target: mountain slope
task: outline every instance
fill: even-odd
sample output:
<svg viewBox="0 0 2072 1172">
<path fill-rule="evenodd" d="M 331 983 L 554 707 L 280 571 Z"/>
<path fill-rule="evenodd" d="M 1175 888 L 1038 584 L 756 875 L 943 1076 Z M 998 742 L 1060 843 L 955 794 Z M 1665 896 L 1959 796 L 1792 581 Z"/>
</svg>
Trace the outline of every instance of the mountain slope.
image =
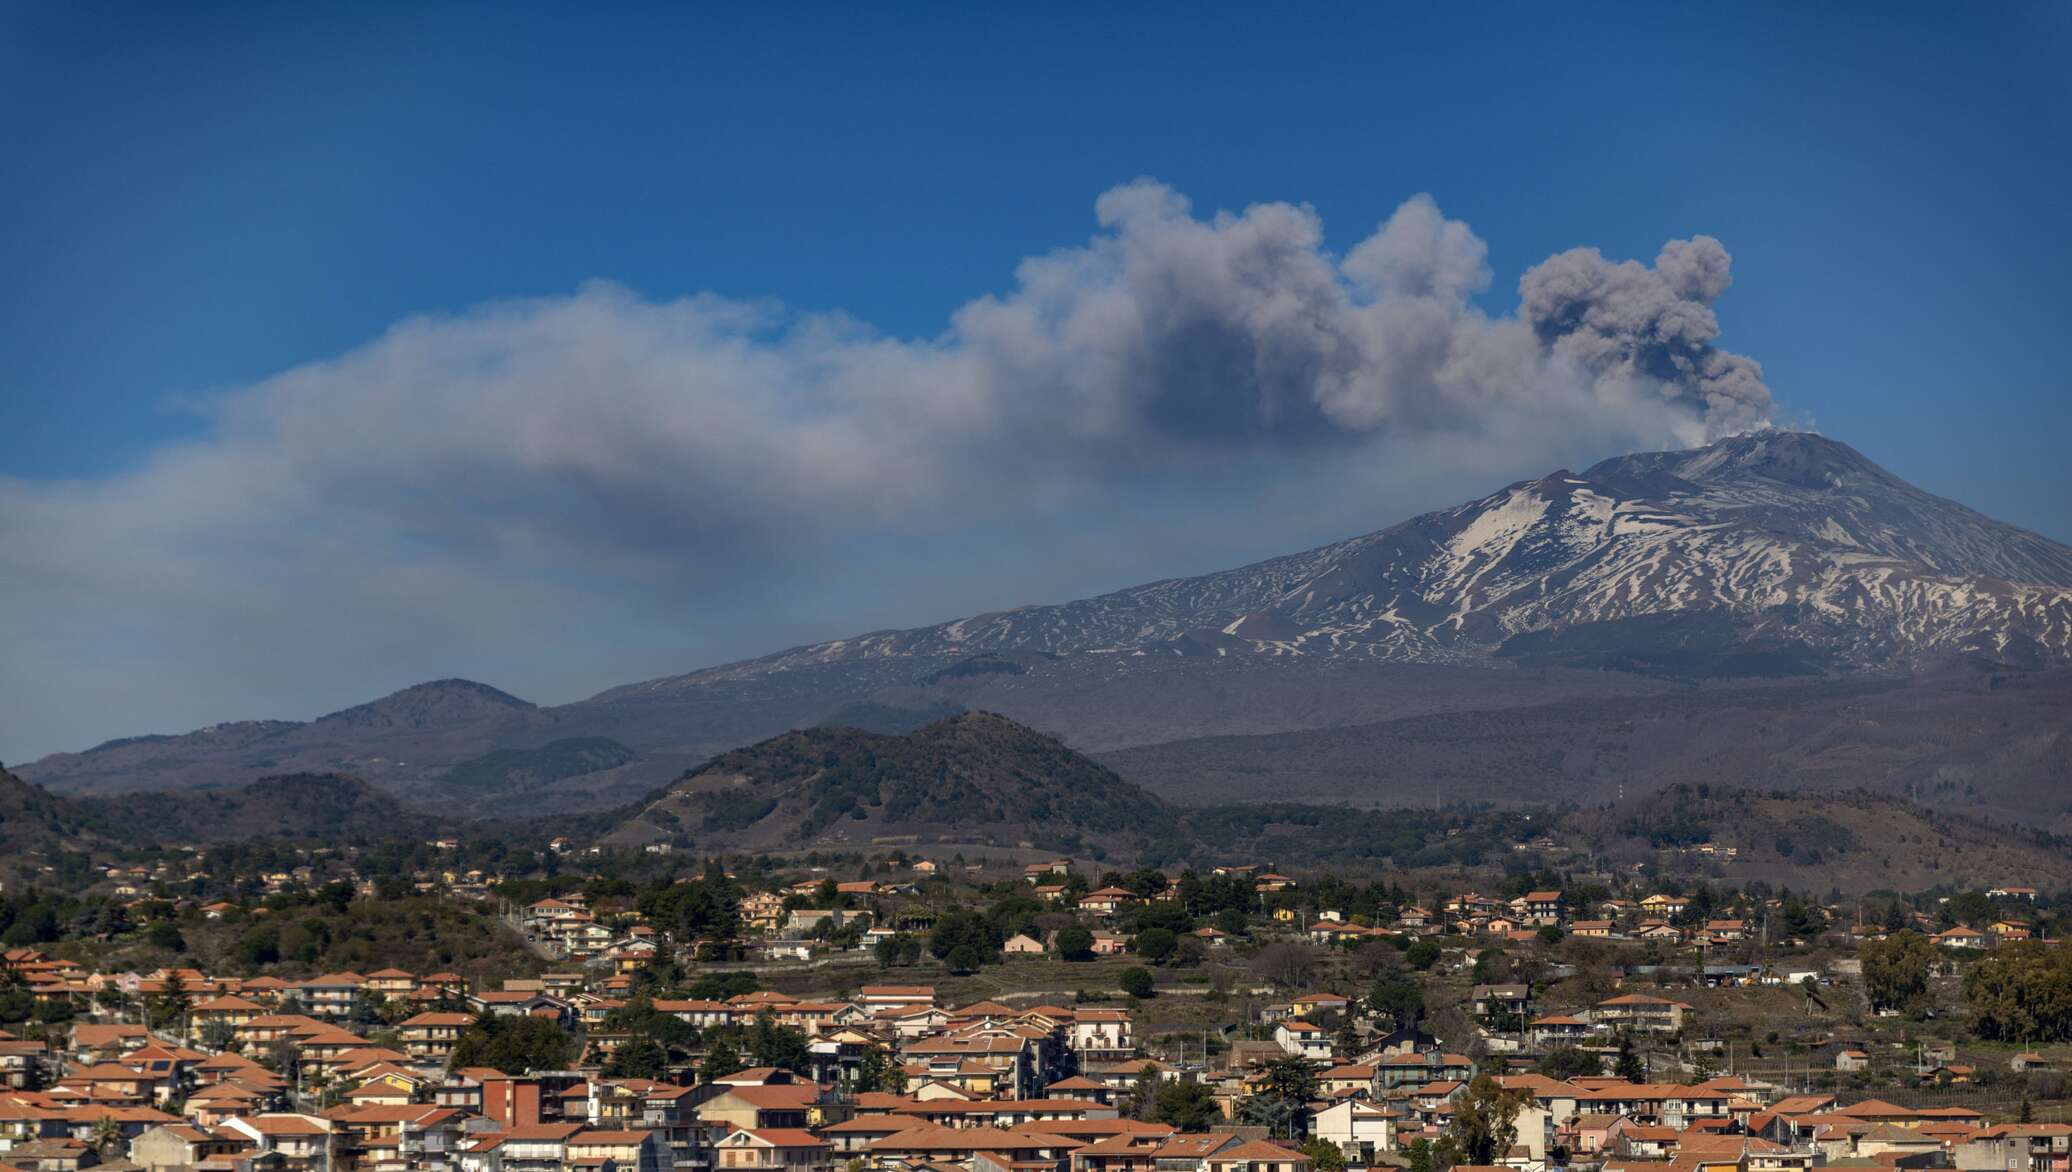
<svg viewBox="0 0 2072 1172">
<path fill-rule="evenodd" d="M 561 708 L 537 708 L 480 685 L 445 680 L 307 724 L 239 723 L 175 738 L 139 738 L 26 766 L 24 776 L 72 793 L 227 784 L 286 771 L 344 772 L 433 803 L 479 803 L 484 761 L 503 797 L 570 808 L 624 802 L 730 748 L 824 721 L 900 729 L 916 714 L 984 708 L 1048 731 L 1080 749 L 1107 751 L 1222 733 L 1258 735 L 1343 727 L 1442 713 L 1487 713 L 1577 699 L 1652 695 L 1687 681 L 1903 673 L 1964 655 L 2031 670 L 2072 663 L 2072 550 L 1913 488 L 1845 445 L 1805 433 L 1762 431 L 1686 451 L 1607 459 L 1579 475 L 1563 470 L 1351 540 L 1217 574 L 1161 581 L 1078 601 L 995 612 L 913 630 L 878 632 L 618 688 Z M 569 742 L 618 745 L 634 757 L 572 776 L 592 758 L 548 748 Z"/>
<path fill-rule="evenodd" d="M 223 787 L 279 774 L 347 772 L 386 787 L 415 783 L 497 746 L 519 747 L 530 739 L 551 740 L 552 714 L 479 682 L 451 679 L 412 686 L 380 699 L 308 721 L 245 721 L 215 725 L 183 735 L 154 735 L 116 739 L 80 753 L 55 754 L 24 768 L 24 776 L 63 792 L 109 794 L 166 789 Z"/>
<path fill-rule="evenodd" d="M 1590 806 L 1679 784 L 1737 785 L 1803 792 L 1876 791 L 1956 814 L 2072 832 L 2072 803 L 2065 788 L 2072 766 L 2072 670 L 2009 673 L 1957 666 L 1911 678 L 1855 677 L 1787 684 L 1714 684 L 1619 700 L 1572 700 L 1494 712 L 1443 712 L 1330 729 L 1195 738 L 1098 754 L 1099 761 L 1169 801 L 1335 801 L 1397 807 L 1488 802 L 1512 808 L 1569 802 Z"/>
<path fill-rule="evenodd" d="M 1164 812 L 1161 802 L 1055 740 L 992 713 L 963 713 L 896 737 L 839 727 L 799 730 L 722 755 L 680 780 L 611 835 L 619 843 L 673 842 L 706 850 L 866 843 L 875 839 L 954 834 L 962 841 L 1056 845 L 1085 840 L 1138 843 Z"/>
</svg>

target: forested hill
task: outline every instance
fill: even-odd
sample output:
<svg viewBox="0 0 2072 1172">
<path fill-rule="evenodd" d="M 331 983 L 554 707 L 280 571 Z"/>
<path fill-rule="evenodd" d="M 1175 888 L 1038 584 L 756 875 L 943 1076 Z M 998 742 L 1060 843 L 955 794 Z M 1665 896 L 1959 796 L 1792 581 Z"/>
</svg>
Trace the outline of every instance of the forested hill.
<svg viewBox="0 0 2072 1172">
<path fill-rule="evenodd" d="M 330 843 L 421 837 L 431 831 L 431 820 L 405 807 L 399 800 L 354 777 L 334 773 L 277 775 L 232 788 L 127 794 L 117 797 L 81 800 L 78 804 L 97 811 L 97 823 L 129 843 L 214 842 L 252 838 L 318 840 Z"/>
<path fill-rule="evenodd" d="M 0 881 L 12 888 L 38 876 L 44 866 L 59 866 L 64 855 L 87 850 L 103 841 L 94 828 L 95 813 L 81 804 L 55 795 L 0 768 Z"/>
<path fill-rule="evenodd" d="M 1063 849 L 1089 842 L 1124 849 L 1140 844 L 1167 814 L 1160 800 L 1054 739 L 995 714 L 976 712 L 949 717 L 903 735 L 887 735 L 840 727 L 797 730 L 724 754 L 685 776 L 612 833 L 614 842 L 672 842 L 704 850 L 778 847 L 811 843 L 864 844 L 880 839 L 946 834 L 1009 846 L 1024 842 Z"/>
<path fill-rule="evenodd" d="M 0 879 L 33 880 L 45 865 L 69 867 L 88 856 L 104 861 L 126 850 L 189 843 L 206 843 L 259 838 L 339 843 L 419 838 L 433 831 L 432 821 L 356 778 L 335 774 L 282 775 L 231 788 L 126 794 L 107 798 L 64 798 L 0 769 Z"/>
</svg>

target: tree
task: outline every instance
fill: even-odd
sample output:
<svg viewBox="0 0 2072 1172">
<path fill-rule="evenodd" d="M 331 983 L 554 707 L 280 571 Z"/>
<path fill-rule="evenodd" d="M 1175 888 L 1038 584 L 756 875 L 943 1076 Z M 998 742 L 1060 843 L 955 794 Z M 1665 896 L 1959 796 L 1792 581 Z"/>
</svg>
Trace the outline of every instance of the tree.
<svg viewBox="0 0 2072 1172">
<path fill-rule="evenodd" d="M 2002 945 L 1972 964 L 1965 972 L 1963 988 L 1973 1013 L 1973 1029 L 1982 1039 L 2020 1042 L 2061 1041 L 2072 1037 L 2072 946 L 2032 941 Z"/>
<path fill-rule="evenodd" d="M 1315 971 L 1316 953 L 1307 943 L 1279 942 L 1260 948 L 1251 961 L 1252 972 L 1281 987 L 1297 987 L 1309 984 Z"/>
<path fill-rule="evenodd" d="M 741 893 L 718 859 L 710 859 L 700 879 L 687 883 L 677 883 L 642 895 L 639 905 L 640 911 L 651 919 L 669 926 L 681 942 L 703 942 L 704 953 L 725 955 L 732 951 L 732 943 L 740 934 L 739 904 Z"/>
<path fill-rule="evenodd" d="M 1778 925 L 1782 935 L 1788 939 L 1810 940 L 1822 934 L 1826 929 L 1825 918 L 1816 907 L 1800 897 L 1795 896 L 1782 900 Z"/>
<path fill-rule="evenodd" d="M 1440 959 L 1441 951 L 1439 945 L 1429 938 L 1421 938 L 1410 945 L 1406 950 L 1404 959 L 1407 964 L 1420 971 L 1427 971 Z"/>
<path fill-rule="evenodd" d="M 456 1042 L 451 1061 L 451 1067 L 486 1066 L 513 1075 L 522 1075 L 537 1070 L 566 1069 L 576 1056 L 574 1039 L 555 1022 L 544 1018 L 492 1014 L 482 1018 L 462 1032 Z"/>
<path fill-rule="evenodd" d="M 300 1050 L 292 1036 L 283 1036 L 275 1041 L 260 1062 L 291 1085 L 298 1081 L 301 1062 Z"/>
<path fill-rule="evenodd" d="M 1646 1081 L 1647 1070 L 1644 1062 L 1634 1050 L 1630 1036 L 1622 1033 L 1619 1038 L 1613 1071 L 1615 1077 L 1631 1083 L 1641 1083 Z"/>
<path fill-rule="evenodd" d="M 249 967 L 257 968 L 276 963 L 280 958 L 281 937 L 278 928 L 271 924 L 262 924 L 247 931 L 240 940 L 238 947 L 239 958 Z"/>
<path fill-rule="evenodd" d="M 1134 941 L 1135 951 L 1154 964 L 1162 963 L 1169 957 L 1177 946 L 1177 937 L 1172 931 L 1165 928 L 1154 927 L 1146 929 L 1139 933 Z"/>
<path fill-rule="evenodd" d="M 124 1150 L 125 1144 L 122 1127 L 112 1114 L 104 1114 L 93 1124 L 88 1142 L 90 1147 L 104 1160 L 112 1160 L 116 1155 Z"/>
<path fill-rule="evenodd" d="M 802 1072 L 808 1064 L 810 1057 L 810 1043 L 803 1030 L 778 1024 L 770 1010 L 764 1009 L 756 1017 L 747 1037 L 747 1049 L 758 1065 Z"/>
<path fill-rule="evenodd" d="M 1151 1120 L 1172 1126 L 1180 1132 L 1206 1132 L 1212 1123 L 1219 1120 L 1221 1116 L 1210 1089 L 1207 1085 L 1191 1079 L 1161 1081 L 1157 1089 Z"/>
<path fill-rule="evenodd" d="M 1122 991 L 1132 997 L 1143 999 L 1154 995 L 1154 978 L 1148 970 L 1141 967 L 1132 967 L 1124 970 L 1120 975 L 1119 982 Z"/>
<path fill-rule="evenodd" d="M 1717 1076 L 1721 1066 L 1717 1056 L 1709 1052 L 1700 1052 L 1692 1055 L 1688 1060 L 1689 1067 L 1695 1080 L 1702 1082 Z"/>
<path fill-rule="evenodd" d="M 178 972 L 168 972 L 161 991 L 151 996 L 146 1003 L 146 1024 L 155 1029 L 182 1029 L 191 1006 L 191 999 Z"/>
<path fill-rule="evenodd" d="M 1904 929 L 1881 941 L 1866 941 L 1858 951 L 1866 994 L 1874 1010 L 1891 1009 L 1913 1014 L 1926 1007 L 1929 998 L 1931 969 L 1936 957 L 1935 946 L 1919 932 Z"/>
<path fill-rule="evenodd" d="M 703 1081 L 708 1082 L 736 1073 L 745 1068 L 737 1050 L 727 1037 L 721 1036 L 711 1041 L 699 1067 L 699 1075 Z"/>
<path fill-rule="evenodd" d="M 857 1093 L 884 1092 L 898 1094 L 905 1090 L 906 1076 L 900 1065 L 889 1057 L 884 1049 L 875 1046 L 866 1051 L 858 1065 L 854 1088 Z"/>
<path fill-rule="evenodd" d="M 1602 1075 L 1602 1063 L 1597 1055 L 1573 1046 L 1556 1046 L 1549 1050 L 1537 1065 L 1538 1072 L 1552 1079 L 1563 1080 L 1578 1077 L 1596 1077 Z"/>
<path fill-rule="evenodd" d="M 1347 1013 L 1342 1018 L 1334 1034 L 1333 1046 L 1337 1054 L 1355 1054 L 1361 1049 L 1363 1037 L 1357 1017 L 1351 1013 Z"/>
<path fill-rule="evenodd" d="M 230 1048 L 235 1040 L 235 1028 L 230 1022 L 222 1020 L 211 1020 L 201 1027 L 198 1040 L 203 1048 L 211 1051 L 220 1052 Z"/>
<path fill-rule="evenodd" d="M 1154 1114 L 1160 1078 L 1156 1065 L 1146 1064 L 1134 1080 L 1122 1106 L 1122 1114 L 1129 1118 L 1140 1120 L 1150 1120 Z"/>
<path fill-rule="evenodd" d="M 1091 958 L 1094 939 L 1090 930 L 1077 924 L 1058 929 L 1056 936 L 1056 950 L 1066 961 L 1076 961 Z"/>
<path fill-rule="evenodd" d="M 687 992 L 689 998 L 695 1000 L 724 1000 L 758 991 L 760 985 L 752 972 L 723 973 L 719 972 L 707 972 L 692 983 Z"/>
<path fill-rule="evenodd" d="M 60 935 L 61 929 L 55 909 L 45 902 L 37 901 L 22 909 L 0 935 L 0 943 L 11 947 L 28 946 L 56 941 Z"/>
<path fill-rule="evenodd" d="M 943 959 L 947 967 L 954 973 L 969 973 L 975 971 L 983 965 L 983 957 L 979 950 L 970 943 L 962 943 L 953 947 Z"/>
<path fill-rule="evenodd" d="M 1306 1059 L 1295 1056 L 1268 1063 L 1259 1084 L 1262 1093 L 1307 1103 L 1317 1098 L 1318 1094 L 1315 1067 Z"/>
<path fill-rule="evenodd" d="M 160 919 L 152 922 L 143 934 L 144 942 L 153 947 L 165 949 L 177 953 L 186 952 L 187 945 L 176 923 L 168 919 Z"/>
<path fill-rule="evenodd" d="M 667 1075 L 668 1055 L 660 1044 L 649 1038 L 637 1038 L 628 1041 L 618 1047 L 601 1069 L 606 1078 L 661 1080 Z"/>
<path fill-rule="evenodd" d="M 1504 983 L 1513 979 L 1513 967 L 1509 957 L 1501 948 L 1484 948 L 1479 951 L 1475 958 L 1472 971 L 1475 981 L 1482 984 Z"/>
<path fill-rule="evenodd" d="M 895 933 L 878 940 L 874 946 L 874 954 L 882 968 L 896 965 L 911 965 L 920 957 L 921 943 L 908 933 Z"/>
<path fill-rule="evenodd" d="M 1516 1140 L 1516 1117 L 1526 1098 L 1523 1091 L 1507 1091 L 1488 1075 L 1481 1075 L 1472 1080 L 1465 1093 L 1456 1102 L 1455 1109 L 1446 1137 L 1458 1155 L 1457 1163 L 1492 1165 L 1509 1153 Z"/>
<path fill-rule="evenodd" d="M 1315 1172 L 1344 1172 L 1346 1161 L 1343 1150 L 1335 1143 L 1319 1138 L 1311 1138 L 1303 1143 L 1299 1150 L 1308 1157 Z"/>
<path fill-rule="evenodd" d="M 27 1021 L 34 1012 L 36 1002 L 26 983 L 10 972 L 9 979 L 0 983 L 0 1023 L 13 1023 Z"/>
<path fill-rule="evenodd" d="M 1426 1010 L 1423 989 L 1416 979 L 1399 972 L 1392 972 L 1380 978 L 1369 993 L 1368 1004 L 1372 1012 L 1389 1017 L 1398 1029 L 1408 1029 L 1417 1026 L 1425 1016 Z"/>
<path fill-rule="evenodd" d="M 1247 934 L 1249 925 L 1248 918 L 1242 908 L 1228 907 L 1216 912 L 1214 926 L 1226 935 L 1239 936 Z"/>
<path fill-rule="evenodd" d="M 931 954 L 961 971 L 972 971 L 994 954 L 1001 941 L 995 938 L 991 924 L 982 914 L 966 909 L 954 909 L 940 917 L 930 935 L 928 947 Z M 950 958 L 960 949 L 967 949 L 963 955 L 971 962 L 961 966 Z"/>
<path fill-rule="evenodd" d="M 1982 928 L 1993 920 L 1997 912 L 1990 899 L 1980 892 L 1960 892 L 1939 904 L 1938 915 L 1944 926 L 1954 926 L 1960 924 Z"/>
<path fill-rule="evenodd" d="M 1018 890 L 1012 894 L 1000 899 L 988 908 L 985 917 L 989 927 L 989 941 L 995 946 L 1018 933 L 1035 934 L 1037 921 L 1046 909 L 1042 903 Z"/>
<path fill-rule="evenodd" d="M 1176 936 L 1195 929 L 1194 917 L 1176 902 L 1157 901 L 1138 905 L 1126 913 L 1124 922 L 1127 930 L 1136 934 L 1154 928 L 1161 928 L 1171 932 Z"/>
<path fill-rule="evenodd" d="M 1249 1125 L 1267 1127 L 1270 1136 L 1294 1139 L 1306 1134 L 1308 1122 L 1308 1104 L 1317 1097 L 1316 1071 L 1305 1058 L 1292 1057 L 1271 1063 L 1262 1071 L 1255 1093 L 1246 1100 L 1241 1108 L 1242 1116 Z"/>
</svg>

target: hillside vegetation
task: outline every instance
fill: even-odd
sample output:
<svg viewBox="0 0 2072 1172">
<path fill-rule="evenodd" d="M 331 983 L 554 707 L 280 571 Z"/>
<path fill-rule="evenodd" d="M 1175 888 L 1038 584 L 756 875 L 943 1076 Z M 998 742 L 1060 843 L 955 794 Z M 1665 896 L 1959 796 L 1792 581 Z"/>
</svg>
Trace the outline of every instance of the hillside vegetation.
<svg viewBox="0 0 2072 1172">
<path fill-rule="evenodd" d="M 463 792 L 458 796 L 479 797 L 544 787 L 571 778 L 610 770 L 636 760 L 638 755 L 619 742 L 603 737 L 562 738 L 535 748 L 494 750 L 462 762 L 449 769 L 442 780 L 448 787 Z"/>
<path fill-rule="evenodd" d="M 994 714 L 967 712 L 896 737 L 843 727 L 798 730 L 720 756 L 687 775 L 613 834 L 618 842 L 670 841 L 705 849 L 775 847 L 819 842 L 837 843 L 950 832 L 1006 842 L 1058 843 L 1093 839 L 1121 847 L 1142 843 L 1145 829 L 1163 812 L 1161 802 L 1058 741 Z"/>
<path fill-rule="evenodd" d="M 77 800 L 76 804 L 92 812 L 96 826 L 129 843 L 214 842 L 259 838 L 301 839 L 333 843 L 424 835 L 431 822 L 393 797 L 356 778 L 338 774 L 291 774 L 265 778 L 235 788 L 130 794 L 115 798 Z"/>
<path fill-rule="evenodd" d="M 105 842 L 94 825 L 94 813 L 74 802 L 52 794 L 0 768 L 0 881 L 9 891 L 41 876 L 46 865 L 73 878 L 84 874 L 87 859 L 84 852 Z"/>
<path fill-rule="evenodd" d="M 1801 890 L 1879 891 L 1972 890 L 2017 883 L 2051 890 L 2072 886 L 2072 860 L 2063 837 L 2012 824 L 1990 824 L 1885 795 L 1859 792 L 1818 794 L 1749 791 L 1727 786 L 1680 785 L 1599 810 L 1570 814 L 1562 824 L 1569 835 L 1599 856 L 1615 862 L 1662 861 L 1736 881 L 1762 880 Z M 1716 852 L 1721 845 L 1735 848 L 1731 859 Z M 1697 850 L 1713 843 L 1715 854 Z"/>
</svg>

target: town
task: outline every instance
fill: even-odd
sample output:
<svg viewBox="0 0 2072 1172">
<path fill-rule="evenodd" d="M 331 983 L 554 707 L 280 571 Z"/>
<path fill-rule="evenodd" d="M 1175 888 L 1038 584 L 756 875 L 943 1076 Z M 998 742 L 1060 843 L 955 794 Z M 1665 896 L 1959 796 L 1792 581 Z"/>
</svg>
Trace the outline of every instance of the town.
<svg viewBox="0 0 2072 1172">
<path fill-rule="evenodd" d="M 2072 3 L 1037 5 L 15 0 L 0 7 L 7 172 L 0 215 L 0 1172 L 2072 1172 L 2072 395 L 2057 351 L 2072 260 Z"/>
<path fill-rule="evenodd" d="M 648 850 L 613 856 L 558 836 L 540 852 L 552 873 L 508 874 L 471 865 L 459 838 L 421 844 L 431 867 L 370 877 L 347 852 L 224 853 L 107 867 L 93 911 L 22 891 L 0 909 L 10 945 L 0 966 L 0 1168 L 357 1172 L 529 1172 L 547 1169 L 742 1172 L 1332 1172 L 1368 1168 L 1796 1170 L 1824 1167 L 2072 1169 L 2072 1125 L 2061 1120 L 2072 1025 L 2054 899 L 2029 886 L 1848 901 L 1694 881 L 1511 871 L 1476 892 L 1405 872 L 1364 878 L 1253 862 L 1185 872 L 1105 870 L 1066 858 L 964 860 L 908 853 L 719 862 Z M 353 915 L 401 914 L 422 905 L 461 910 L 508 947 L 442 970 L 392 965 L 298 973 L 355 934 Z M 224 963 L 121 970 L 95 962 L 127 938 L 135 948 L 218 949 Z M 117 931 L 67 933 L 80 920 L 120 921 Z M 254 866 L 238 883 L 205 867 Z"/>
</svg>

